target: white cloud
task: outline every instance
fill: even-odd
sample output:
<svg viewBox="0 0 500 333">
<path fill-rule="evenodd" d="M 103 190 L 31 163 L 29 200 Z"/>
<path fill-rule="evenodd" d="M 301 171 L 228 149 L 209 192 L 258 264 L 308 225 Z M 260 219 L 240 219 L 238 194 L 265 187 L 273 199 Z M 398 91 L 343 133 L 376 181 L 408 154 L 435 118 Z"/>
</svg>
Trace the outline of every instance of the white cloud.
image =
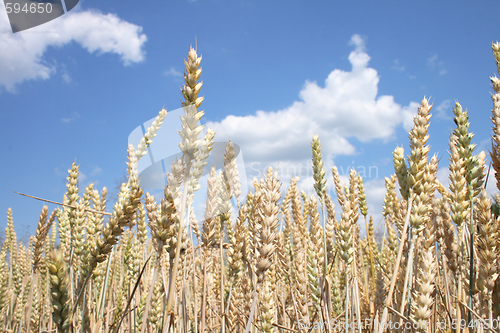
<svg viewBox="0 0 500 333">
<path fill-rule="evenodd" d="M 84 181 L 86 185 L 87 183 L 86 181 L 88 177 L 86 176 L 88 175 L 80 171 L 78 177 L 78 181 L 83 183 Z"/>
<path fill-rule="evenodd" d="M 428 56 L 427 62 L 428 66 L 432 69 L 436 67 L 436 65 L 438 57 L 436 54 L 434 54 L 429 57 Z"/>
<path fill-rule="evenodd" d="M 299 95 L 299 99 L 286 108 L 278 111 L 258 111 L 253 114 L 245 116 L 229 115 L 219 123 L 208 123 L 207 126 L 217 130 L 217 141 L 225 141 L 229 139 L 240 146 L 250 184 L 253 177 L 263 177 L 268 166 L 278 170 L 279 178 L 283 182 L 282 191 L 287 190 L 291 177 L 300 176 L 299 187 L 309 194 L 314 193 L 311 160 L 311 142 L 314 134 L 318 134 L 321 141 L 328 190 L 334 191 L 331 169 L 334 156 L 356 154 L 356 148 L 350 139 L 355 138 L 361 142 L 384 141 L 394 138 L 396 127 L 403 126 L 408 130 L 413 126 L 413 118 L 420 103 L 410 102 L 407 107 L 396 103 L 393 96 L 378 95 L 379 74 L 376 70 L 368 66 L 370 58 L 366 51 L 365 41 L 360 35 L 354 35 L 349 44 L 355 46 L 348 59 L 352 66 L 352 71 L 334 69 L 327 77 L 323 85 L 313 82 L 306 81 Z M 354 167 L 358 173 L 363 173 L 369 211 L 377 224 L 381 216 L 381 209 L 385 192 L 385 183 L 374 170 L 364 170 L 357 168 L 353 165 L 338 165 L 341 181 L 348 183 L 349 168 Z M 340 214 L 339 206 L 336 213 Z"/>
<path fill-rule="evenodd" d="M 97 166 L 93 166 L 92 169 L 90 176 L 92 177 L 95 176 L 100 175 L 102 174 L 102 170 L 101 168 Z"/>
<path fill-rule="evenodd" d="M 439 182 L 441 182 L 448 190 L 449 188 L 450 181 L 449 178 L 449 168 L 447 167 L 439 167 L 436 175 Z"/>
<path fill-rule="evenodd" d="M 72 80 L 69 74 L 65 71 L 64 73 L 63 71 L 62 77 L 65 83 L 69 84 L 69 82 L 70 84 Z"/>
<path fill-rule="evenodd" d="M 379 76 L 376 70 L 367 66 L 370 58 L 365 51 L 365 40 L 358 35 L 354 35 L 349 43 L 355 47 L 349 56 L 352 71 L 334 70 L 327 77 L 323 86 L 307 80 L 299 94 L 299 99 L 286 108 L 278 111 L 257 111 L 254 115 L 242 116 L 229 115 L 219 123 L 208 123 L 209 128 L 222 128 L 224 132 L 220 136 L 224 142 L 228 137 L 241 147 L 247 165 L 254 162 L 262 163 L 263 167 L 280 161 L 301 162 L 310 159 L 311 153 L 310 143 L 314 134 L 320 135 L 324 157 L 331 157 L 335 155 L 352 155 L 357 150 L 348 138 L 355 138 L 363 142 L 378 140 L 386 141 L 393 137 L 397 126 L 404 125 L 407 129 L 411 128 L 413 116 L 416 112 L 418 104 L 412 101 L 407 107 L 396 103 L 393 96 L 378 96 L 378 88 Z"/>
<path fill-rule="evenodd" d="M 147 39 L 146 35 L 142 33 L 142 27 L 125 21 L 114 14 L 105 14 L 95 11 L 89 11 L 75 12 L 71 12 L 61 17 L 37 27 L 16 34 L 8 33 L 0 33 L 0 87 L 4 87 L 10 92 L 15 92 L 15 86 L 27 80 L 47 79 L 57 71 L 55 65 L 48 62 L 44 57 L 45 53 L 49 46 L 60 47 L 73 41 L 79 44 L 90 53 L 113 53 L 118 55 L 125 66 L 144 60 L 144 54 L 143 46 Z M 10 27 L 5 10 L 0 10 L 0 31 L 10 31 Z"/>
<path fill-rule="evenodd" d="M 182 75 L 182 73 L 177 70 L 173 67 L 172 67 L 168 70 L 164 71 L 164 75 L 166 76 L 177 77 L 181 77 Z"/>
<path fill-rule="evenodd" d="M 61 64 L 60 69 L 61 77 L 66 84 L 70 84 L 72 81 L 72 79 L 67 69 L 65 64 Z"/>
<path fill-rule="evenodd" d="M 395 59 L 393 62 L 392 70 L 393 69 L 397 71 L 401 72 L 405 71 L 406 67 L 402 64 L 401 63 L 399 59 Z"/>
<path fill-rule="evenodd" d="M 448 120 L 452 119 L 452 114 L 451 116 L 450 112 L 452 108 L 452 104 L 450 100 L 444 100 L 434 109 L 437 111 L 436 116 L 438 118 L 445 119 L 443 120 Z"/>
<path fill-rule="evenodd" d="M 81 117 L 81 115 L 75 111 L 70 115 L 71 116 L 65 118 L 61 118 L 60 121 L 64 123 L 68 123 L 72 122 Z"/>
<path fill-rule="evenodd" d="M 57 167 L 53 169 L 55 170 L 54 171 L 56 175 L 60 177 L 64 177 L 66 174 L 65 172 L 61 171 L 61 169 Z"/>
<path fill-rule="evenodd" d="M 94 184 L 94 189 L 96 189 L 100 182 L 97 178 L 102 174 L 102 169 L 96 165 L 90 166 L 83 166 L 80 164 L 76 164 L 79 166 L 78 181 L 79 181 L 80 193 L 83 194 L 85 188 L 90 184 Z M 66 184 L 67 180 L 69 170 L 64 170 L 64 168 L 55 167 L 54 171 L 57 177 L 61 179 Z"/>
<path fill-rule="evenodd" d="M 432 54 L 429 58 L 428 56 L 427 63 L 428 67 L 432 70 L 437 70 L 440 76 L 441 75 L 445 75 L 447 72 L 447 71 L 444 67 L 444 62 L 442 61 L 438 61 L 438 55 L 436 54 Z"/>
<path fill-rule="evenodd" d="M 382 208 L 384 204 L 384 200 L 386 191 L 384 179 L 375 179 L 364 182 L 367 203 L 368 207 L 368 217 L 373 216 L 375 226 L 378 226 L 380 221 L 383 217 L 382 212 Z M 361 230 L 364 230 L 366 234 L 366 228 L 364 227 L 364 223 L 361 223 Z M 380 227 L 382 231 L 385 226 L 381 225 Z M 359 219 L 363 218 L 361 215 Z"/>
</svg>

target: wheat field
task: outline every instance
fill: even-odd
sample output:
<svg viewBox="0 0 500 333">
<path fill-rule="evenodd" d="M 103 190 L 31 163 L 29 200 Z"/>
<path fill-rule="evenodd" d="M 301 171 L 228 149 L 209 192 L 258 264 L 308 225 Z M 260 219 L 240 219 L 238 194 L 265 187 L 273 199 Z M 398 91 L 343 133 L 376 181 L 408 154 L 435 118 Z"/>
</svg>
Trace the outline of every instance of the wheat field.
<svg viewBox="0 0 500 333">
<path fill-rule="evenodd" d="M 122 184 L 117 201 L 112 207 L 107 202 L 107 188 L 97 191 L 92 184 L 84 189 L 78 188 L 79 167 L 74 162 L 69 171 L 66 193 L 59 207 L 49 214 L 48 207 L 43 206 L 35 235 L 25 244 L 17 241 L 11 209 L 7 213 L 6 238 L 0 251 L 0 329 L 4 332 L 375 332 L 499 332 L 500 300 L 499 256 L 500 249 L 499 218 L 492 213 L 494 202 L 486 193 L 485 182 L 488 169 L 485 152 L 476 152 L 467 114 L 457 101 L 453 110 L 455 125 L 449 140 L 449 189 L 437 180 L 438 158 L 429 155 L 428 136 L 432 106 L 424 97 L 409 135 L 410 151 L 397 146 L 393 152 L 394 174 L 385 179 L 386 192 L 383 209 L 385 237 L 377 243 L 374 222 L 368 211 L 362 176 L 351 170 L 348 184 L 343 187 L 336 167 L 324 170 L 320 138 L 314 135 L 311 146 L 315 193 L 310 197 L 298 187 L 299 178 L 293 178 L 288 188 L 283 188 L 278 174 L 270 168 L 263 179 L 254 179 L 254 188 L 243 201 L 234 145 L 230 140 L 226 146 L 223 169 L 211 168 L 207 183 L 206 206 L 202 224 L 198 224 L 194 214 L 193 199 L 213 145 L 215 133 L 209 128 L 201 138 L 202 129 L 201 56 L 192 48 L 185 63 L 182 127 L 179 131 L 182 158 L 172 162 L 162 198 L 156 198 L 142 190 L 136 164 L 146 153 L 167 113 L 161 110 L 139 145 L 128 147 L 127 182 Z M 500 78 L 491 77 L 493 88 L 491 168 L 500 190 Z M 494 43 L 492 49 L 500 74 L 500 43 Z M 325 183 L 332 177 L 336 187 L 329 192 Z M 366 235 L 361 237 L 360 224 L 366 227 Z"/>
</svg>

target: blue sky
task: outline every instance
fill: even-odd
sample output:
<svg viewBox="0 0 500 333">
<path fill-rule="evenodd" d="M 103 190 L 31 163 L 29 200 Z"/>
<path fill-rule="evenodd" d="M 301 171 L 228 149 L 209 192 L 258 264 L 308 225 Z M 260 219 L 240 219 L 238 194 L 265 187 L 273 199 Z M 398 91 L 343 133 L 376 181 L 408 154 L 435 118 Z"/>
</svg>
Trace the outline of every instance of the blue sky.
<svg viewBox="0 0 500 333">
<path fill-rule="evenodd" d="M 192 44 L 202 55 L 204 108 L 206 112 L 202 122 L 217 131 L 219 141 L 230 139 L 240 146 L 249 180 L 270 165 L 279 168 L 286 183 L 296 172 L 310 168 L 310 142 L 314 134 L 320 134 L 329 181 L 332 162 L 346 175 L 350 166 L 364 173 L 370 212 L 377 220 L 381 216 L 385 177 L 393 173 L 392 152 L 398 144 L 408 149 L 407 127 L 423 96 L 430 97 L 433 104 L 429 143 L 441 159 L 438 177 L 446 183 L 448 159 L 447 142 L 453 125 L 452 108 L 456 99 L 468 110 L 477 151 L 489 149 L 491 130 L 490 76 L 495 75 L 496 68 L 490 44 L 500 38 L 498 19 L 500 1 L 442 1 L 158 1 L 151 2 L 95 1 L 85 0 L 69 13 L 44 25 L 15 34 L 11 32 L 4 6 L 0 5 L 0 144 L 0 215 L 12 207 L 18 235 L 33 234 L 43 203 L 13 194 L 17 191 L 62 202 L 67 171 L 75 159 L 80 166 L 81 188 L 93 182 L 99 190 L 106 185 L 112 195 L 126 171 L 126 152 L 128 136 L 138 126 L 156 116 L 162 107 L 172 111 L 180 107 L 183 63 Z M 311 171 L 302 174 L 302 187 L 311 189 Z M 0 230 L 6 226 L 6 217 L 0 219 Z M 495 191 L 493 181 L 488 192 Z M 204 198 L 203 188 L 197 195 Z"/>
</svg>

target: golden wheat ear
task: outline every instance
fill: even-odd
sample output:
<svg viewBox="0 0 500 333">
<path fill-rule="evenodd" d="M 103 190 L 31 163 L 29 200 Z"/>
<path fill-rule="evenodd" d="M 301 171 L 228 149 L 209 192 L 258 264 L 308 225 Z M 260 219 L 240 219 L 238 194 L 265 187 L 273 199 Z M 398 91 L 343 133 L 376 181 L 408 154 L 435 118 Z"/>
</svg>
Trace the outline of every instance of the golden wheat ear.
<svg viewBox="0 0 500 333">
<path fill-rule="evenodd" d="M 64 259 L 63 254 L 61 250 L 54 250 L 49 254 L 48 269 L 50 278 L 52 307 L 52 318 L 57 327 L 58 332 L 72 332 L 72 311 L 70 291 L 69 267 L 67 263 Z"/>
</svg>

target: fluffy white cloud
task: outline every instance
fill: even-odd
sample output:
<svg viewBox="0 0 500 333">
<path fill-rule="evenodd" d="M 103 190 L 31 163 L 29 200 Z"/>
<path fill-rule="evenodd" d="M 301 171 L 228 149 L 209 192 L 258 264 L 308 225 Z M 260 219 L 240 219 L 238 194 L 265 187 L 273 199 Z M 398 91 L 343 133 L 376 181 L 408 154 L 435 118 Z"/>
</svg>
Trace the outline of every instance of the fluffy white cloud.
<svg viewBox="0 0 500 333">
<path fill-rule="evenodd" d="M 56 70 L 54 65 L 47 62 L 44 58 L 44 54 L 49 46 L 59 47 L 74 41 L 91 53 L 114 53 L 120 56 L 121 61 L 126 65 L 144 60 L 143 46 L 147 39 L 146 35 L 142 33 L 142 27 L 125 21 L 114 14 L 104 14 L 94 11 L 71 12 L 43 25 L 16 34 L 0 33 L 0 87 L 4 87 L 11 92 L 15 92 L 15 85 L 27 80 L 42 79 L 48 79 Z M 0 10 L 0 31 L 5 32 L 11 31 L 6 11 Z"/>
<path fill-rule="evenodd" d="M 247 163 L 258 162 L 265 166 L 281 161 L 291 161 L 300 162 L 309 159 L 311 154 L 310 144 L 314 134 L 319 134 L 324 154 L 329 156 L 354 154 L 357 149 L 347 140 L 353 137 L 363 142 L 379 139 L 385 141 L 393 137 L 397 126 L 404 125 L 408 130 L 412 125 L 412 120 L 419 104 L 412 102 L 406 107 L 395 102 L 393 96 L 378 96 L 379 75 L 376 70 L 367 66 L 370 58 L 366 52 L 363 38 L 355 34 L 349 43 L 355 47 L 348 57 L 352 67 L 352 71 L 334 70 L 327 77 L 323 86 L 307 81 L 299 94 L 300 100 L 294 102 L 288 107 L 282 110 L 269 112 L 259 111 L 252 115 L 244 116 L 228 116 L 219 123 L 209 123 L 208 127 L 224 129 L 222 138 L 229 138 L 239 145 Z"/>
<path fill-rule="evenodd" d="M 356 153 L 356 148 L 348 139 L 355 138 L 363 142 L 369 142 L 374 140 L 387 141 L 394 138 L 396 127 L 403 126 L 408 130 L 413 126 L 413 118 L 420 103 L 412 102 L 406 107 L 395 102 L 393 96 L 378 96 L 379 75 L 376 70 L 368 66 L 370 58 L 366 52 L 364 39 L 358 35 L 353 35 L 350 42 L 354 47 L 348 58 L 352 66 L 351 71 L 333 70 L 327 77 L 323 86 L 307 80 L 299 94 L 299 99 L 283 110 L 267 112 L 258 110 L 255 114 L 244 116 L 229 115 L 219 123 L 208 123 L 207 126 L 217 130 L 218 141 L 225 141 L 229 139 L 240 146 L 244 158 L 249 187 L 253 187 L 251 179 L 263 177 L 268 166 L 272 166 L 278 173 L 283 184 L 282 191 L 286 190 L 292 177 L 300 176 L 299 187 L 309 195 L 314 194 L 311 155 L 311 142 L 314 134 L 318 134 L 322 144 L 328 188 L 333 194 L 334 188 L 331 171 L 333 157 L 337 155 L 351 155 Z M 385 190 L 385 184 L 382 175 L 374 174 L 374 170 L 354 169 L 364 177 L 369 214 L 373 215 L 376 223 L 380 221 Z M 350 167 L 338 165 L 341 180 L 344 184 L 348 182 Z M 341 208 L 337 206 L 336 211 L 339 216 Z M 360 222 L 364 233 L 364 223 Z"/>
</svg>

